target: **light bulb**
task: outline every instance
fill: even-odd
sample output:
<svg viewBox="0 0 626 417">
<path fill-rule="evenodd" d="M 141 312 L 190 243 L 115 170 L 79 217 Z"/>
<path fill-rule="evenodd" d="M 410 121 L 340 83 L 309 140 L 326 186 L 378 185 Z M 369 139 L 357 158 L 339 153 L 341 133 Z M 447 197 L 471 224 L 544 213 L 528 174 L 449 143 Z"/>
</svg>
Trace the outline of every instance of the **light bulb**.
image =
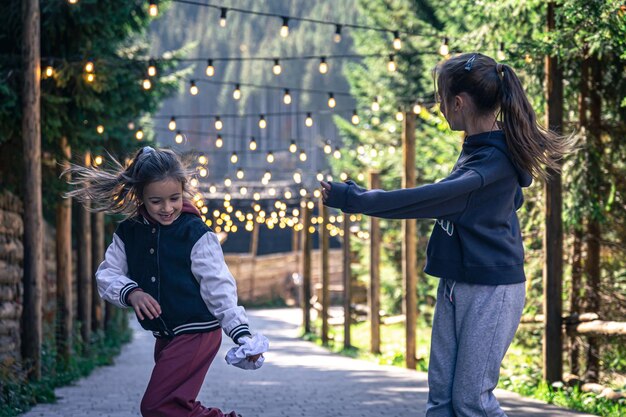
<svg viewBox="0 0 626 417">
<path fill-rule="evenodd" d="M 198 158 L 198 162 L 203 165 L 206 165 L 208 162 L 208 158 L 204 155 L 200 155 Z"/>
<path fill-rule="evenodd" d="M 307 156 L 304 150 L 301 150 L 299 156 L 300 161 L 305 162 L 307 160 Z"/>
<path fill-rule="evenodd" d="M 330 141 L 326 141 L 325 145 L 324 146 L 324 153 L 329 154 L 331 154 L 332 150 L 332 148 L 330 144 Z"/>
<path fill-rule="evenodd" d="M 54 74 L 54 69 L 52 66 L 48 65 L 45 69 L 44 73 L 46 78 L 52 77 Z"/>
<path fill-rule="evenodd" d="M 85 68 L 85 72 L 89 73 L 93 72 L 95 67 L 93 63 L 94 62 L 88 61 L 85 65 L 84 70 Z"/>
<path fill-rule="evenodd" d="M 371 107 L 372 111 L 374 111 L 376 112 L 380 110 L 380 105 L 378 99 L 378 97 L 375 97 L 372 103 Z"/>
<path fill-rule="evenodd" d="M 321 58 L 319 66 L 319 71 L 321 74 L 325 74 L 327 73 L 329 68 L 327 63 L 326 61 L 326 57 L 321 57 Z"/>
<path fill-rule="evenodd" d="M 271 172 L 268 170 L 266 170 L 264 174 L 264 178 L 267 178 L 265 179 L 270 180 L 272 176 Z"/>
<path fill-rule="evenodd" d="M 264 117 L 264 115 L 260 115 L 259 123 L 259 127 L 262 129 L 265 129 L 267 127 L 267 123 Z"/>
<path fill-rule="evenodd" d="M 238 160 L 238 156 L 236 152 L 233 152 L 230 158 L 231 163 L 236 164 Z"/>
<path fill-rule="evenodd" d="M 312 113 L 307 113 L 307 115 L 305 121 L 305 126 L 307 127 L 311 127 L 313 124 L 313 120 L 311 114 Z"/>
<path fill-rule="evenodd" d="M 420 103 L 415 103 L 413 107 L 413 113 L 416 114 L 420 114 L 422 110 Z"/>
<path fill-rule="evenodd" d="M 301 188 L 299 192 L 302 197 L 304 197 L 308 194 L 307 193 L 306 189 L 302 188 Z"/>
<path fill-rule="evenodd" d="M 97 166 L 101 165 L 103 162 L 103 157 L 99 155 L 97 155 L 94 159 L 94 165 Z"/>
<path fill-rule="evenodd" d="M 150 60 L 147 72 L 149 76 L 153 77 L 156 76 L 157 73 L 156 64 L 154 60 Z"/>
<path fill-rule="evenodd" d="M 356 110 L 354 110 L 353 113 L 351 120 L 354 125 L 355 125 L 359 124 L 360 120 Z"/>
<path fill-rule="evenodd" d="M 284 38 L 286 38 L 289 34 L 288 18 L 287 17 L 283 17 L 283 22 L 280 31 L 280 36 Z"/>
<path fill-rule="evenodd" d="M 218 130 L 218 131 L 223 129 L 223 123 L 218 115 L 215 120 L 215 121 L 214 125 L 216 130 Z"/>
<path fill-rule="evenodd" d="M 168 122 L 168 127 L 170 131 L 174 131 L 176 129 L 176 125 L 177 126 L 175 117 L 172 117 L 169 123 Z"/>
<path fill-rule="evenodd" d="M 316 176 L 316 179 L 319 181 L 323 181 L 324 177 L 323 173 L 322 172 L 318 172 Z"/>
<path fill-rule="evenodd" d="M 149 7 L 149 15 L 153 17 L 156 17 L 158 14 L 158 7 L 155 1 L 156 0 L 150 0 Z"/>
<path fill-rule="evenodd" d="M 225 177 L 224 183 L 226 187 L 230 187 L 232 184 L 232 183 L 231 179 L 227 177 L 226 179 Z"/>
<path fill-rule="evenodd" d="M 207 64 L 206 71 L 206 75 L 209 77 L 211 77 L 215 75 L 215 69 L 213 65 L 213 60 L 209 59 Z"/>
<path fill-rule="evenodd" d="M 280 75 L 282 71 L 282 69 L 281 67 L 278 59 L 276 59 L 274 60 L 273 73 L 276 75 Z"/>
<path fill-rule="evenodd" d="M 254 137 L 253 136 L 250 140 L 249 145 L 249 149 L 252 150 L 256 150 L 257 148 L 257 144 Z"/>
<path fill-rule="evenodd" d="M 89 83 L 91 83 L 95 81 L 95 74 L 91 73 L 88 73 L 86 77 L 86 81 Z"/>
<path fill-rule="evenodd" d="M 399 50 L 401 49 L 402 45 L 401 39 L 400 39 L 398 30 L 394 32 L 394 36 L 393 45 L 394 49 Z"/>
<path fill-rule="evenodd" d="M 291 199 L 292 195 L 290 191 L 288 190 L 287 189 L 284 193 L 284 198 L 287 199 Z"/>
<path fill-rule="evenodd" d="M 150 79 L 147 78 L 143 80 L 142 85 L 144 90 L 147 90 L 151 89 L 152 85 Z"/>
<path fill-rule="evenodd" d="M 398 69 L 397 68 L 395 60 L 395 57 L 392 53 L 390 56 L 389 54 L 389 60 L 387 66 L 388 71 L 390 72 L 394 72 Z"/>
<path fill-rule="evenodd" d="M 274 161 L 274 156 L 272 152 L 270 150 L 267 154 L 266 159 L 268 163 L 273 163 Z"/>
<path fill-rule="evenodd" d="M 297 146 L 294 140 L 291 140 L 290 147 L 289 145 L 289 150 L 291 153 L 295 153 L 297 150 Z"/>
<path fill-rule="evenodd" d="M 333 93 L 329 93 L 328 104 L 328 105 L 330 108 L 334 108 L 336 105 L 336 101 L 334 97 Z"/>
<path fill-rule="evenodd" d="M 341 34 L 342 26 L 340 25 L 336 25 L 335 33 L 334 35 L 334 39 L 335 43 L 337 43 L 341 42 L 342 37 Z"/>
<path fill-rule="evenodd" d="M 246 195 L 248 190 L 247 189 L 245 186 L 242 186 L 240 189 L 240 194 L 242 195 Z M 235 225 L 234 227 L 236 227 Z"/>
<path fill-rule="evenodd" d="M 339 159 L 340 159 L 341 155 L 341 153 L 338 147 L 335 147 L 335 149 L 333 153 L 334 158 Z"/>
<path fill-rule="evenodd" d="M 235 100 L 239 100 L 241 98 L 241 94 L 240 85 L 238 84 L 236 84 L 236 86 L 233 92 L 233 97 Z"/>
<path fill-rule="evenodd" d="M 208 174 L 208 170 L 204 167 L 199 170 L 199 175 L 202 177 L 206 177 Z"/>
<path fill-rule="evenodd" d="M 501 61 L 505 60 L 506 59 L 506 55 L 504 49 L 504 42 L 501 42 L 499 48 L 496 55 L 498 60 Z"/>
<path fill-rule="evenodd" d="M 180 130 L 176 133 L 175 137 L 175 141 L 178 145 L 179 144 L 183 143 L 184 139 L 184 138 Z"/>
<path fill-rule="evenodd" d="M 296 183 L 299 184 L 302 182 L 302 177 L 301 173 L 297 172 L 296 171 L 293 175 L 293 178 Z"/>
<path fill-rule="evenodd" d="M 439 49 L 439 54 L 443 56 L 447 56 L 449 53 L 449 48 L 448 43 L 449 41 L 447 37 L 444 37 L 441 45 Z"/>
<path fill-rule="evenodd" d="M 227 8 L 221 8 L 220 19 L 220 23 L 219 23 L 221 27 L 225 27 L 226 25 L 226 20 Z"/>
<path fill-rule="evenodd" d="M 213 183 L 209 188 L 210 193 L 215 193 L 217 190 L 216 186 Z"/>
<path fill-rule="evenodd" d="M 400 122 L 404 120 L 404 115 L 401 108 L 399 108 L 397 112 L 395 117 L 398 122 Z"/>
<path fill-rule="evenodd" d="M 221 148 L 223 145 L 223 140 L 221 136 L 222 135 L 218 135 L 216 139 L 216 140 L 215 144 L 217 148 Z"/>
<path fill-rule="evenodd" d="M 283 100 L 284 104 L 288 105 L 291 104 L 292 100 L 289 89 L 285 89 L 284 92 Z"/>
<path fill-rule="evenodd" d="M 144 133 L 142 129 L 141 128 L 137 130 L 135 136 L 137 140 L 142 140 L 144 136 Z"/>
<path fill-rule="evenodd" d="M 190 94 L 195 96 L 196 95 L 199 93 L 198 87 L 196 85 L 194 80 L 191 80 L 190 83 Z"/>
<path fill-rule="evenodd" d="M 96 129 L 98 134 L 103 134 L 104 132 L 104 126 L 102 125 L 98 125 Z"/>
<path fill-rule="evenodd" d="M 526 63 L 528 64 L 532 63 L 533 60 L 531 55 L 527 53 L 526 55 L 525 53 L 525 58 L 524 58 Z"/>
<path fill-rule="evenodd" d="M 237 171 L 236 175 L 238 179 L 243 179 L 245 175 L 244 171 L 242 170 L 244 169 L 239 168 Z"/>
</svg>

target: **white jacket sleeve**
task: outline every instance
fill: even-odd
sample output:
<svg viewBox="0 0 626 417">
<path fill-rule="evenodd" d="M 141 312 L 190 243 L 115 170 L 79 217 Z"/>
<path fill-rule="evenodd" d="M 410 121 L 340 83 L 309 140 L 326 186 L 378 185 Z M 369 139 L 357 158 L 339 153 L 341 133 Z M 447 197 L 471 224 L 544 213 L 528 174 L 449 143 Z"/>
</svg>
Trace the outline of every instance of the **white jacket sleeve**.
<svg viewBox="0 0 626 417">
<path fill-rule="evenodd" d="M 104 260 L 100 265 L 95 273 L 98 291 L 101 298 L 121 308 L 129 307 L 126 298 L 131 291 L 138 287 L 137 283 L 128 277 L 128 267 L 124 244 L 117 234 L 113 234 L 113 240 L 106 251 Z"/>
<path fill-rule="evenodd" d="M 209 310 L 217 319 L 225 332 L 236 344 L 241 336 L 250 335 L 247 316 L 243 307 L 237 305 L 238 300 L 236 283 L 225 262 L 222 250 L 218 239 L 214 232 L 208 231 L 195 244 L 191 252 L 191 270 L 200 285 L 201 295 Z"/>
</svg>

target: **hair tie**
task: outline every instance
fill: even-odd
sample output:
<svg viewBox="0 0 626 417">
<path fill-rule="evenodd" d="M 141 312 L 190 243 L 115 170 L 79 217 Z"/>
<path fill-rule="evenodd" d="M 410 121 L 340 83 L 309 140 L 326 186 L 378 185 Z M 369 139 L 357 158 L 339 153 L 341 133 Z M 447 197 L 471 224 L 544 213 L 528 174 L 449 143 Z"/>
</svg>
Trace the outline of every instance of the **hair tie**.
<svg viewBox="0 0 626 417">
<path fill-rule="evenodd" d="M 497 63 L 495 69 L 496 67 L 496 71 L 499 76 L 501 75 L 503 78 L 504 74 L 503 72 L 504 68 L 504 64 L 500 63 Z"/>
<path fill-rule="evenodd" d="M 142 148 L 142 153 L 147 154 L 155 152 L 155 149 L 150 146 L 146 146 Z"/>
</svg>

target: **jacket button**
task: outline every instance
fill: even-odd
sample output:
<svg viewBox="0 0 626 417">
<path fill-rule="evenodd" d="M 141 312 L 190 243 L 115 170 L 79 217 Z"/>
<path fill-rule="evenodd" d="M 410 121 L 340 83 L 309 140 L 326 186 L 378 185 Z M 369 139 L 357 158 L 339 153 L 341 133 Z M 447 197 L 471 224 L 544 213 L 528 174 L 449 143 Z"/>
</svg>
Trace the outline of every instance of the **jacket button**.
<svg viewBox="0 0 626 417">
<path fill-rule="evenodd" d="M 154 282 L 156 281 L 156 277 L 152 276 L 154 277 L 151 277 L 151 281 Z"/>
<path fill-rule="evenodd" d="M 156 228 L 152 228 L 152 232 L 153 234 L 156 233 Z"/>
<path fill-rule="evenodd" d="M 150 248 L 149 252 L 151 253 L 149 254 L 154 254 L 154 249 L 152 248 Z"/>
</svg>

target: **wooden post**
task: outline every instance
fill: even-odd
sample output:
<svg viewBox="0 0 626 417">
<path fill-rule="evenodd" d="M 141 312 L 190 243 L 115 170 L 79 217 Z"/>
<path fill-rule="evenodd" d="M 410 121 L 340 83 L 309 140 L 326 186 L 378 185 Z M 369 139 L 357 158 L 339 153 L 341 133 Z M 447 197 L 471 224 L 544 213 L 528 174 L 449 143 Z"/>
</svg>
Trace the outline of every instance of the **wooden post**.
<svg viewBox="0 0 626 417">
<path fill-rule="evenodd" d="M 302 234 L 302 258 L 303 262 L 302 275 L 302 298 L 303 320 L 304 334 L 311 332 L 310 302 L 311 298 L 311 269 L 312 235 L 309 230 L 311 226 L 312 207 L 309 206 L 309 202 L 305 200 L 302 205 L 302 223 L 303 227 Z"/>
<path fill-rule="evenodd" d="M 22 54 L 23 65 L 22 112 L 23 155 L 24 167 L 24 232 L 23 243 L 24 247 L 23 268 L 23 305 L 21 329 L 22 354 L 30 381 L 41 379 L 42 312 L 42 282 L 44 274 L 42 197 L 41 192 L 42 177 L 41 158 L 40 88 L 40 15 L 39 0 L 22 0 L 23 39 Z"/>
<path fill-rule="evenodd" d="M 322 220 L 322 224 L 319 224 L 320 240 L 321 275 L 322 293 L 322 309 L 321 313 L 322 321 L 322 345 L 328 345 L 329 337 L 328 333 L 329 329 L 328 320 L 329 316 L 330 296 L 330 292 L 329 288 L 330 284 L 329 273 L 329 220 L 328 209 L 323 203 L 323 201 L 320 197 L 319 204 L 319 209 Z"/>
<path fill-rule="evenodd" d="M 249 296 L 249 300 L 254 301 L 255 278 L 256 272 L 256 258 L 258 250 L 259 229 L 262 226 L 255 221 L 253 224 L 253 229 L 251 235 L 250 250 L 250 254 L 252 257 L 252 269 L 250 283 Z"/>
<path fill-rule="evenodd" d="M 543 308 L 545 318 L 543 338 L 543 377 L 549 383 L 561 380 L 563 371 L 562 346 L 562 285 L 563 263 L 562 195 L 561 176 L 556 172 L 550 172 L 551 178 L 544 183 L 545 215 L 545 230 L 543 242 L 545 257 L 543 272 L 543 285 L 544 289 Z M 546 123 L 548 127 L 558 133 L 562 131 L 563 119 L 563 91 L 562 70 L 556 56 L 547 56 L 545 63 L 546 85 L 547 90 Z M 553 31 L 555 27 L 555 3 L 551 1 L 548 5 L 548 31 Z"/>
<path fill-rule="evenodd" d="M 350 216 L 346 213 L 344 213 L 343 230 L 343 246 L 342 250 L 343 258 L 343 286 L 344 290 L 343 295 L 344 325 L 344 349 L 347 349 L 351 347 L 351 290 L 352 283 L 351 275 L 351 258 L 350 235 Z"/>
<path fill-rule="evenodd" d="M 84 206 L 79 204 L 77 207 L 78 213 L 77 242 L 79 250 L 77 252 L 77 299 L 78 303 L 77 320 L 81 326 L 80 331 L 83 344 L 83 348 L 86 352 L 90 340 L 91 330 L 91 295 L 92 289 L 91 278 L 92 274 L 91 269 L 91 230 L 90 213 L 88 210 L 89 205 L 85 202 Z M 91 165 L 90 155 L 86 154 L 85 162 L 87 166 Z"/>
<path fill-rule="evenodd" d="M 406 337 L 405 348 L 406 368 L 411 369 L 416 369 L 416 335 L 417 313 L 417 227 L 415 219 L 405 219 L 403 223 L 403 234 L 402 263 L 404 287 L 404 308 L 406 316 L 406 324 L 405 333 Z M 410 112 L 405 112 L 404 116 L 402 140 L 403 144 L 403 162 L 404 168 L 402 184 L 403 188 L 414 188 L 416 184 L 416 169 L 415 116 Z"/>
<path fill-rule="evenodd" d="M 369 297 L 370 317 L 371 339 L 371 353 L 380 353 L 380 300 L 379 296 L 380 292 L 380 265 L 381 233 L 379 224 L 380 220 L 375 217 L 370 217 L 370 280 Z M 378 172 L 370 172 L 370 189 L 380 189 L 380 177 Z"/>
<path fill-rule="evenodd" d="M 92 285 L 92 331 L 96 332 L 104 329 L 104 303 L 98 292 L 96 279 L 94 275 L 104 258 L 105 247 L 104 224 L 104 213 L 100 212 L 96 212 L 91 214 L 92 253 L 91 258 L 92 262 L 90 278 Z"/>
<path fill-rule="evenodd" d="M 56 334 L 57 356 L 58 362 L 65 366 L 69 363 L 72 350 L 73 314 L 72 287 L 72 251 L 71 247 L 72 239 L 71 230 L 72 200 L 59 195 L 57 199 L 56 216 L 56 272 L 57 292 L 56 296 L 57 302 Z M 69 161 L 71 157 L 71 150 L 65 137 L 61 137 L 60 142 L 60 149 L 63 156 L 56 172 L 60 175 L 65 169 L 69 168 Z M 71 180 L 67 174 L 61 179 L 65 181 Z"/>
</svg>

